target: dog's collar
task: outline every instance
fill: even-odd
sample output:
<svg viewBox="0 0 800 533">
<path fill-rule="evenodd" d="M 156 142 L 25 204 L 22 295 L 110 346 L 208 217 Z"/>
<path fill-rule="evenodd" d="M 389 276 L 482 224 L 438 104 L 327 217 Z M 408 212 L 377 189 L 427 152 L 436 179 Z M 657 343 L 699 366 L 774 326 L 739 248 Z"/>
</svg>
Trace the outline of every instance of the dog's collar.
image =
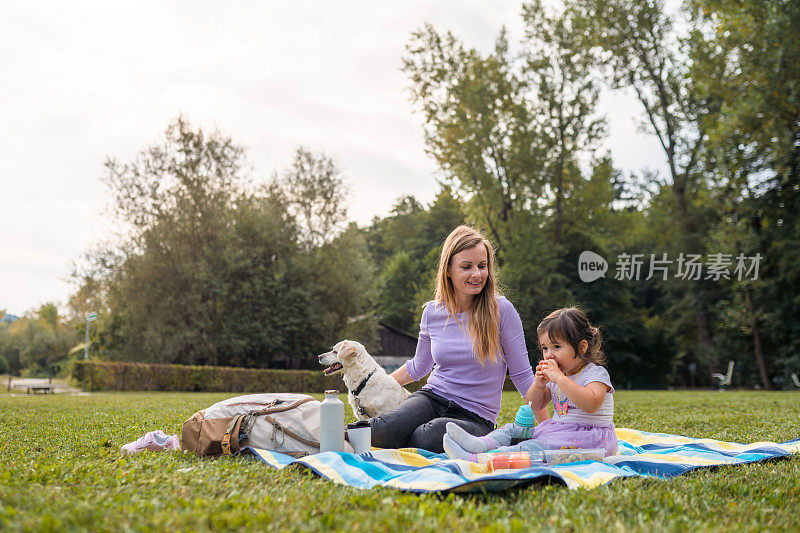
<svg viewBox="0 0 800 533">
<path fill-rule="evenodd" d="M 366 377 L 356 388 L 352 393 L 355 397 L 356 396 L 362 392 L 366 385 L 368 381 L 375 372 L 374 368 L 373 371 L 369 373 Z"/>
</svg>

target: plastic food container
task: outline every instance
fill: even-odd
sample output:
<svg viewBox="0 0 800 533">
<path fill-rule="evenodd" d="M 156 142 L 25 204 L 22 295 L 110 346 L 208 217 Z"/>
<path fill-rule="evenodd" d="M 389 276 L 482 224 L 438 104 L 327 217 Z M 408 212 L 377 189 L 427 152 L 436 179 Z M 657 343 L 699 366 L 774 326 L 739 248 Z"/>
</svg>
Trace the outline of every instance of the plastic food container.
<svg viewBox="0 0 800 533">
<path fill-rule="evenodd" d="M 570 449 L 548 450 L 544 450 L 544 459 L 547 464 L 552 465 L 591 460 L 598 461 L 603 461 L 605 454 L 605 449 L 599 448 L 594 449 Z"/>
<path fill-rule="evenodd" d="M 489 452 L 477 454 L 477 462 L 491 471 L 505 469 L 522 469 L 534 466 L 542 466 L 543 462 L 543 456 L 542 452 L 527 452 L 520 451 L 516 452 Z"/>
</svg>

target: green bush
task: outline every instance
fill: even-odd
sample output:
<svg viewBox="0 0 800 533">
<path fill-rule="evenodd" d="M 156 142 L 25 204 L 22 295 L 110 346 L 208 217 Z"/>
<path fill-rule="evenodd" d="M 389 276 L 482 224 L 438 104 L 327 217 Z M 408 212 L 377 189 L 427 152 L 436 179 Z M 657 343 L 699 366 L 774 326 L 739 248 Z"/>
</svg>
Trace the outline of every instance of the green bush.
<svg viewBox="0 0 800 533">
<path fill-rule="evenodd" d="M 181 391 L 204 392 L 321 392 L 327 389 L 336 389 L 343 392 L 345 388 L 340 376 L 326 376 L 320 371 L 296 370 L 257 369 L 225 367 L 86 361 L 76 361 L 73 368 L 73 378 L 82 389 L 92 391 Z M 413 391 L 424 385 L 424 381 L 410 384 L 407 388 Z"/>
</svg>

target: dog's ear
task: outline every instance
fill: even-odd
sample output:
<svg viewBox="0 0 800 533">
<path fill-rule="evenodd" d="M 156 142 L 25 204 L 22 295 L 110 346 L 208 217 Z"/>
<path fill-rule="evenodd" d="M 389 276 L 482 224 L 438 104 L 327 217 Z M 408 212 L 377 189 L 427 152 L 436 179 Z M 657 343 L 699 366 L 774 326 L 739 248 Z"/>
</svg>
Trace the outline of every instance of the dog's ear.
<svg viewBox="0 0 800 533">
<path fill-rule="evenodd" d="M 354 358 L 357 352 L 357 349 L 352 343 L 346 342 L 341 347 L 339 351 L 338 356 L 340 360 L 345 359 L 350 359 Z"/>
</svg>

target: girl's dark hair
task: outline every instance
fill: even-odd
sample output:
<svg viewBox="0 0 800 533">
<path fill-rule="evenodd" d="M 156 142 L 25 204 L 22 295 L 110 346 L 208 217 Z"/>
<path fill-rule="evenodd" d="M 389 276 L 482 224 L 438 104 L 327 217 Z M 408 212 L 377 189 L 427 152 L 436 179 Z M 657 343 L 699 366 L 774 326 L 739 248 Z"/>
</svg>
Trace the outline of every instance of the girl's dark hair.
<svg viewBox="0 0 800 533">
<path fill-rule="evenodd" d="M 602 336 L 598 328 L 591 325 L 585 313 L 576 307 L 557 309 L 550 314 L 537 326 L 537 338 L 546 332 L 551 342 L 560 341 L 570 345 L 577 356 L 581 357 L 584 361 L 600 365 L 606 364 L 606 357 L 602 350 Z M 580 352 L 579 345 L 584 339 L 588 342 L 588 348 L 584 354 Z"/>
</svg>

